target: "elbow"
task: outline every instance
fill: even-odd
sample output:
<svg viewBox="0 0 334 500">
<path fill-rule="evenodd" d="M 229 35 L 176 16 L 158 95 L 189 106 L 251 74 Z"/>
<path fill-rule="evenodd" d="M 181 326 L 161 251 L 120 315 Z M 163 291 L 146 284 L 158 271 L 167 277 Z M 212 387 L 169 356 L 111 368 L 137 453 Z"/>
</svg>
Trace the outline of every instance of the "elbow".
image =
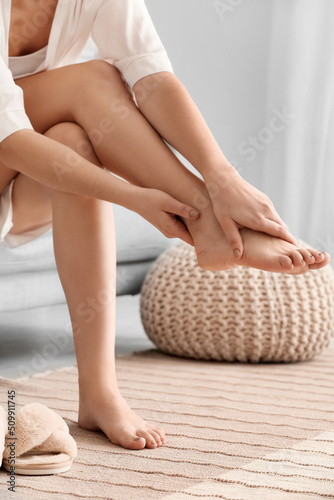
<svg viewBox="0 0 334 500">
<path fill-rule="evenodd" d="M 173 73 L 167 71 L 163 71 L 157 73 L 151 74 L 142 78 L 135 83 L 132 89 L 137 103 L 139 107 L 143 102 L 151 97 L 167 88 L 167 89 L 171 90 L 172 86 L 178 81 L 176 77 Z"/>
</svg>

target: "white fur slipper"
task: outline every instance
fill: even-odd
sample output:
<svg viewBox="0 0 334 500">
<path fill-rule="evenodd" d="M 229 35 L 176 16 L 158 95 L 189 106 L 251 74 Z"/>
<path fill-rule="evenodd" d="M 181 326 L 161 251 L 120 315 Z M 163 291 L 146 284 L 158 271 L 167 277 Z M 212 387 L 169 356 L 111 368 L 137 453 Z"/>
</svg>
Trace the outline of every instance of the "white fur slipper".
<svg viewBox="0 0 334 500">
<path fill-rule="evenodd" d="M 2 406 L 0 406 L 0 466 L 1 468 L 2 458 L 5 446 L 5 438 L 7 431 L 7 416 Z"/>
<path fill-rule="evenodd" d="M 63 419 L 54 411 L 42 404 L 38 403 L 32 403 L 26 405 L 20 409 L 16 416 L 15 427 L 15 434 L 16 440 L 7 435 L 6 438 L 6 447 L 3 456 L 3 462 L 2 466 L 8 471 L 13 471 L 17 474 L 32 475 L 42 475 L 53 474 L 68 471 L 77 455 L 77 446 L 75 441 L 69 433 L 69 428 Z"/>
</svg>

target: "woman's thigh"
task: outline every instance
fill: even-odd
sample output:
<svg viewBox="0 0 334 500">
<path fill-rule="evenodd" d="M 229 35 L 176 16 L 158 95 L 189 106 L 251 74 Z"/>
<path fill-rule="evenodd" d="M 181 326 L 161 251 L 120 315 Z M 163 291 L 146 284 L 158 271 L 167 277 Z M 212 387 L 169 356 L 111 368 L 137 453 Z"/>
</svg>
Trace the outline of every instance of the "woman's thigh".
<svg viewBox="0 0 334 500">
<path fill-rule="evenodd" d="M 38 182 L 19 172 L 14 182 L 12 193 L 13 221 L 13 227 L 9 232 L 13 234 L 19 234 L 23 232 L 33 230 L 52 222 L 52 205 L 50 197 L 50 189 Z M 84 130 L 78 124 L 65 122 L 56 125 L 50 128 L 44 135 L 65 145 L 72 148 L 73 150 L 77 150 L 78 146 L 84 142 L 87 144 L 89 140 Z M 92 148 L 86 148 L 85 153 L 82 153 L 87 159 L 98 166 L 101 166 Z"/>
<path fill-rule="evenodd" d="M 9 183 L 17 176 L 19 172 L 14 169 L 9 168 L 4 164 L 0 161 L 0 196 L 2 195 L 1 194 Z"/>
<path fill-rule="evenodd" d="M 107 79 L 111 81 L 113 77 L 119 78 L 119 73 L 116 68 L 101 60 L 95 60 L 84 63 L 70 65 L 57 69 L 44 71 L 27 77 L 15 80 L 16 84 L 22 88 L 24 95 L 24 100 L 26 112 L 35 130 L 43 134 L 52 127 L 58 124 L 66 122 L 75 122 L 75 116 L 76 106 L 84 105 L 84 97 L 90 89 L 94 93 L 94 87 L 99 81 Z M 0 161 L 0 195 L 6 187 L 19 173 L 13 165 L 10 169 Z"/>
<path fill-rule="evenodd" d="M 76 112 L 79 106 L 85 106 L 85 101 L 89 98 L 93 98 L 95 93 L 99 91 L 99 85 L 104 82 L 108 82 L 111 86 L 113 78 L 119 78 L 119 73 L 117 69 L 109 64 L 101 60 L 94 60 L 84 63 L 74 64 L 51 70 L 44 71 L 40 73 L 16 80 L 16 84 L 22 88 L 24 96 L 25 110 L 35 130 L 40 133 L 44 133 L 53 126 L 59 123 L 66 122 L 75 122 Z"/>
<path fill-rule="evenodd" d="M 67 66 L 62 68 L 43 72 L 14 81 L 23 89 L 26 112 L 30 119 L 35 130 L 40 133 L 44 133 L 53 126 L 60 123 L 73 121 L 73 89 L 77 84 L 79 73 L 84 76 L 88 68 L 83 64 Z M 19 173 L 13 164 L 11 169 L 0 161 L 0 195 L 6 187 Z M 20 184 L 23 182 L 21 177 Z"/>
<path fill-rule="evenodd" d="M 120 79 L 118 70 L 106 62 L 98 60 L 94 60 L 86 63 L 76 64 L 52 70 L 48 70 L 40 73 L 16 80 L 16 84 L 23 89 L 25 109 L 35 131 L 46 135 L 75 149 L 78 144 L 91 144 L 87 135 L 83 129 L 75 123 L 75 114 L 78 106 L 84 106 L 86 98 L 98 91 L 98 85 L 104 82 L 111 84 L 113 78 Z M 51 220 L 51 205 L 48 194 L 48 190 L 41 184 L 15 170 L 15 164 L 10 169 L 0 161 L 0 195 L 9 183 L 15 178 L 12 195 L 13 205 L 13 219 L 14 225 L 11 231 L 13 234 L 22 232 L 43 225 Z M 84 147 L 78 152 L 97 165 L 101 165 L 94 153 L 93 148 Z"/>
<path fill-rule="evenodd" d="M 50 198 L 48 194 L 48 190 L 41 184 L 23 174 L 19 173 L 14 182 L 12 193 L 12 199 L 13 215 L 12 219 L 13 223 L 13 227 L 10 231 L 11 234 L 19 234 L 36 229 L 49 223 L 52 221 L 52 208 Z"/>
</svg>

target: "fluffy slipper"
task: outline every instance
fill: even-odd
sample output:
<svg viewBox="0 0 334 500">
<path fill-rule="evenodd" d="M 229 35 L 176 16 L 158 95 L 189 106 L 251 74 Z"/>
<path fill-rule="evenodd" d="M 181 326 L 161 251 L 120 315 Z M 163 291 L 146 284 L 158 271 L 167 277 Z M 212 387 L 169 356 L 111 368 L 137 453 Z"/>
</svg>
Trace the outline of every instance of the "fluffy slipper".
<svg viewBox="0 0 334 500">
<path fill-rule="evenodd" d="M 30 475 L 42 475 L 53 474 L 68 471 L 77 455 L 77 446 L 75 441 L 69 433 L 69 428 L 63 419 L 54 411 L 42 404 L 38 403 L 32 403 L 26 405 L 17 413 L 15 425 L 15 436 L 11 437 L 7 435 L 6 438 L 7 443 L 3 456 L 3 462 L 2 466 L 8 471 L 13 471 L 17 474 Z M 16 440 L 12 439 L 16 436 Z"/>
<path fill-rule="evenodd" d="M 5 446 L 5 438 L 7 431 L 7 416 L 2 406 L 0 406 L 0 467 L 2 462 L 2 458 Z"/>
</svg>

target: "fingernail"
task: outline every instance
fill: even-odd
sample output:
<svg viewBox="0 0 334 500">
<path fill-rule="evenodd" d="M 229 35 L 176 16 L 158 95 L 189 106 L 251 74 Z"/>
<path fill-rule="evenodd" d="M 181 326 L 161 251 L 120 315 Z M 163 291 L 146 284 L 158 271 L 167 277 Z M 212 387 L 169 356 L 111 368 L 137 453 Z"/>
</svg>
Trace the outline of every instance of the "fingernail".
<svg viewBox="0 0 334 500">
<path fill-rule="evenodd" d="M 241 254 L 242 253 L 238 250 L 235 250 L 234 253 L 235 258 L 239 258 Z"/>
<path fill-rule="evenodd" d="M 190 217 L 192 218 L 196 218 L 198 215 L 198 211 L 194 210 L 191 210 L 190 213 Z"/>
</svg>

